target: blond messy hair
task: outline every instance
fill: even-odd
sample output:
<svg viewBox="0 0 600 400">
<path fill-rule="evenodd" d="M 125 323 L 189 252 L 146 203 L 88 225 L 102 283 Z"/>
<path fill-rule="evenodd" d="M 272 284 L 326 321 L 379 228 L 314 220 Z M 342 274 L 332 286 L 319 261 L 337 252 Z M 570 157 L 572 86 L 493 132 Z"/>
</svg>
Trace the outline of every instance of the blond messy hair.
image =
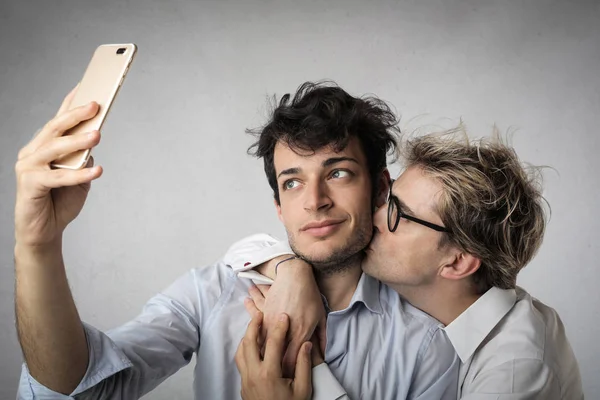
<svg viewBox="0 0 600 400">
<path fill-rule="evenodd" d="M 401 150 L 406 168 L 416 166 L 439 181 L 443 187 L 437 211 L 446 227 L 452 231 L 444 234 L 439 246 L 452 245 L 480 259 L 481 266 L 473 275 L 473 282 L 478 293 L 483 293 L 492 287 L 506 289 L 515 288 L 517 274 L 527 265 L 537 252 L 542 242 L 546 224 L 545 200 L 542 195 L 541 168 L 522 165 L 513 148 L 503 142 L 497 128 L 491 139 L 469 140 L 462 122 L 458 127 L 441 133 L 429 134 L 407 140 Z"/>
</svg>

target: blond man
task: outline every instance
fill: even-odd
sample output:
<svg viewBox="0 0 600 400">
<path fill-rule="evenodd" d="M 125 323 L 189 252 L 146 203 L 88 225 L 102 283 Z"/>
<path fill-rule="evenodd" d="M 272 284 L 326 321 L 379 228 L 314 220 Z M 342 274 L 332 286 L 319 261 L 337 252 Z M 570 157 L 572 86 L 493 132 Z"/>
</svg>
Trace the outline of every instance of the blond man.
<svg viewBox="0 0 600 400">
<path fill-rule="evenodd" d="M 443 323 L 447 334 L 461 360 L 457 393 L 462 399 L 557 399 L 574 400 L 584 398 L 578 365 L 566 336 L 564 327 L 556 311 L 540 302 L 516 285 L 517 275 L 533 258 L 542 242 L 546 224 L 546 216 L 538 169 L 525 169 L 514 150 L 497 139 L 470 141 L 461 128 L 444 134 L 426 135 L 407 141 L 403 148 L 404 172 L 391 185 L 387 204 L 376 211 L 374 217 L 375 233 L 362 264 L 364 272 L 389 285 L 412 304 Z M 251 291 L 254 302 L 267 316 L 282 312 L 288 313 L 292 324 L 311 326 L 302 314 L 293 314 L 279 298 L 283 291 L 288 298 L 302 295 L 296 288 L 305 286 L 301 281 L 290 282 L 281 271 L 308 266 L 302 260 L 292 259 L 281 264 L 273 288 L 266 295 L 255 289 Z M 270 328 L 266 323 L 264 329 L 273 333 L 269 346 L 283 346 L 282 325 Z M 246 362 L 242 357 L 238 367 L 250 371 L 273 366 Z M 286 258 L 279 257 L 261 267 L 261 272 L 273 275 L 271 264 Z M 273 378 L 271 384 L 287 382 Z M 263 398 L 269 398 L 267 393 L 257 393 Z M 306 305 L 316 300 L 305 298 Z M 258 321 L 263 316 L 256 311 Z"/>
</svg>

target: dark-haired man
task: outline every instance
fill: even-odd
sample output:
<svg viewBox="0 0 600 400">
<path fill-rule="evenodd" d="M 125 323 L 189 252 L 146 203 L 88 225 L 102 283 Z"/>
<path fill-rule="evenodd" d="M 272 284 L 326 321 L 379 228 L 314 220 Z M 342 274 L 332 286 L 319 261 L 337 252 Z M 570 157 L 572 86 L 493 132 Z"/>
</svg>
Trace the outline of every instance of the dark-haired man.
<svg viewBox="0 0 600 400">
<path fill-rule="evenodd" d="M 370 241 L 373 229 L 371 211 L 385 202 L 389 176 L 386 167 L 386 153 L 394 149 L 396 118 L 384 103 L 374 98 L 356 99 L 335 85 L 303 84 L 293 98 L 284 95 L 267 125 L 258 131 L 257 155 L 264 158 L 266 174 L 274 191 L 277 212 L 296 250 L 320 271 L 317 279 L 328 306 L 326 357 L 331 371 L 352 397 L 387 399 L 455 399 L 458 360 L 439 323 L 403 301 L 394 291 L 361 273 L 359 254 Z M 100 138 L 98 131 L 89 135 L 60 137 L 66 130 L 98 112 L 95 103 L 69 111 L 70 94 L 58 114 L 20 153 L 17 165 L 17 199 L 15 215 L 15 250 L 17 327 L 25 359 L 19 389 L 19 398 L 85 398 L 136 399 L 147 393 L 197 355 L 194 384 L 195 399 L 228 399 L 240 397 L 241 380 L 233 358 L 250 320 L 243 306 L 251 281 L 238 278 L 224 261 L 189 272 L 148 302 L 141 314 L 129 323 L 105 333 L 81 322 L 68 287 L 62 256 L 62 231 L 82 209 L 90 182 L 101 175 L 100 167 L 90 167 L 80 171 L 55 171 L 47 165 L 61 154 L 97 145 Z M 290 386 L 290 396 L 310 398 L 310 386 Z M 297 370 L 306 374 L 310 364 L 306 342 Z M 313 377 L 320 380 L 327 371 L 318 370 Z M 310 295 L 320 296 L 316 289 Z"/>
</svg>

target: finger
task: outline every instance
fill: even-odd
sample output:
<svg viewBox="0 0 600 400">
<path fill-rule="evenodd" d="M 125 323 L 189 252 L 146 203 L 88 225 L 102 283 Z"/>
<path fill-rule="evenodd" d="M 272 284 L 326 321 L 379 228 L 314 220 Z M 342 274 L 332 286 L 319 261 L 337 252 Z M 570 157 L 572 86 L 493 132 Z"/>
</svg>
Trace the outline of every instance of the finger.
<svg viewBox="0 0 600 400">
<path fill-rule="evenodd" d="M 55 135 L 52 136 L 58 136 L 77 125 L 81 122 L 90 119 L 96 115 L 99 110 L 99 105 L 95 102 L 91 102 L 84 105 L 66 111 L 56 117 L 48 123 L 49 130 Z"/>
<path fill-rule="evenodd" d="M 298 356 L 295 371 L 296 371 L 293 384 L 294 398 L 299 398 L 303 399 L 310 398 L 312 391 L 312 386 L 311 375 L 312 371 L 311 352 L 313 346 L 311 342 L 306 342 L 301 346 L 301 350 Z"/>
<path fill-rule="evenodd" d="M 256 317 L 252 318 L 248 326 L 245 336 L 244 336 L 240 345 L 242 348 L 242 356 L 245 362 L 251 365 L 257 365 L 261 362 L 260 353 L 260 349 L 258 343 L 259 330 L 263 320 L 262 313 L 260 313 L 256 315 Z"/>
<path fill-rule="evenodd" d="M 259 289 L 254 285 L 249 288 L 249 293 L 256 307 L 260 310 L 264 310 L 265 304 L 265 298 Z"/>
<path fill-rule="evenodd" d="M 54 138 L 41 147 L 31 155 L 31 162 L 37 165 L 47 165 L 64 155 L 69 154 L 81 150 L 91 149 L 97 145 L 100 141 L 101 136 L 99 131 L 94 131 L 84 134 L 72 135 Z"/>
<path fill-rule="evenodd" d="M 285 344 L 285 339 L 289 325 L 289 317 L 285 314 L 281 314 L 278 319 L 276 326 L 270 330 L 267 339 L 264 360 L 268 370 L 275 376 L 281 377 L 282 373 L 281 366 L 283 353 L 283 349 Z"/>
<path fill-rule="evenodd" d="M 95 166 L 91 168 L 86 168 L 79 170 L 70 170 L 66 169 L 46 170 L 32 171 L 27 173 L 25 179 L 32 181 L 29 182 L 34 182 L 34 186 L 40 187 L 46 189 L 51 189 L 85 184 L 100 177 L 103 171 L 102 167 L 98 166 Z"/>
<path fill-rule="evenodd" d="M 80 85 L 80 83 L 78 83 L 67 95 L 63 100 L 63 101 L 56 115 L 57 116 L 65 112 L 70 108 L 72 101 L 75 96 Z"/>
<path fill-rule="evenodd" d="M 271 286 L 269 285 L 258 284 L 256 286 L 263 296 L 266 297 L 269 290 Z"/>
<path fill-rule="evenodd" d="M 252 298 L 246 298 L 244 301 L 244 305 L 249 315 L 253 318 L 258 314 L 256 313 L 260 313 L 260 311 L 256 306 Z"/>
<path fill-rule="evenodd" d="M 297 360 L 298 355 L 301 350 L 301 347 L 304 342 L 304 340 L 297 341 L 293 340 L 289 342 L 282 361 L 282 368 L 283 376 L 289 378 L 294 377 Z"/>
<path fill-rule="evenodd" d="M 94 167 L 94 160 L 92 156 L 90 156 L 85 167 L 86 168 L 90 168 Z M 79 185 L 85 190 L 88 191 L 90 190 L 91 182 L 92 181 L 88 182 Z"/>
<path fill-rule="evenodd" d="M 61 136 L 63 133 L 77 125 L 81 122 L 93 118 L 97 113 L 99 109 L 99 104 L 92 102 L 85 105 L 66 111 L 60 115 L 57 116 L 46 124 L 42 130 L 33 140 L 30 145 L 34 150 L 42 144 L 46 142 L 49 138 Z"/>
</svg>

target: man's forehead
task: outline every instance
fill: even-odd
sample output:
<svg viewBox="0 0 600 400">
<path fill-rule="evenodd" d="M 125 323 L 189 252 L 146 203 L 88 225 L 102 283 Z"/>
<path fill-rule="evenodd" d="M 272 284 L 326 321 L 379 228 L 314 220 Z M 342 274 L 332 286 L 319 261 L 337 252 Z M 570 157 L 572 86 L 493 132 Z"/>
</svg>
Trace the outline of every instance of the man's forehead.
<svg viewBox="0 0 600 400">
<path fill-rule="evenodd" d="M 393 194 L 403 201 L 409 208 L 416 212 L 423 212 L 427 210 L 437 214 L 437 207 L 442 189 L 440 183 L 433 177 L 424 172 L 421 168 L 413 166 L 408 168 L 402 172 L 394 182 L 392 189 Z"/>
<path fill-rule="evenodd" d="M 356 159 L 359 163 L 363 163 L 365 158 L 359 141 L 355 138 L 351 138 L 346 147 L 336 152 L 335 144 L 330 144 L 314 151 L 293 146 L 283 141 L 278 141 L 274 150 L 274 160 L 276 164 L 300 162 L 304 163 L 314 161 L 319 163 L 330 158 L 343 157 L 348 157 Z"/>
</svg>

